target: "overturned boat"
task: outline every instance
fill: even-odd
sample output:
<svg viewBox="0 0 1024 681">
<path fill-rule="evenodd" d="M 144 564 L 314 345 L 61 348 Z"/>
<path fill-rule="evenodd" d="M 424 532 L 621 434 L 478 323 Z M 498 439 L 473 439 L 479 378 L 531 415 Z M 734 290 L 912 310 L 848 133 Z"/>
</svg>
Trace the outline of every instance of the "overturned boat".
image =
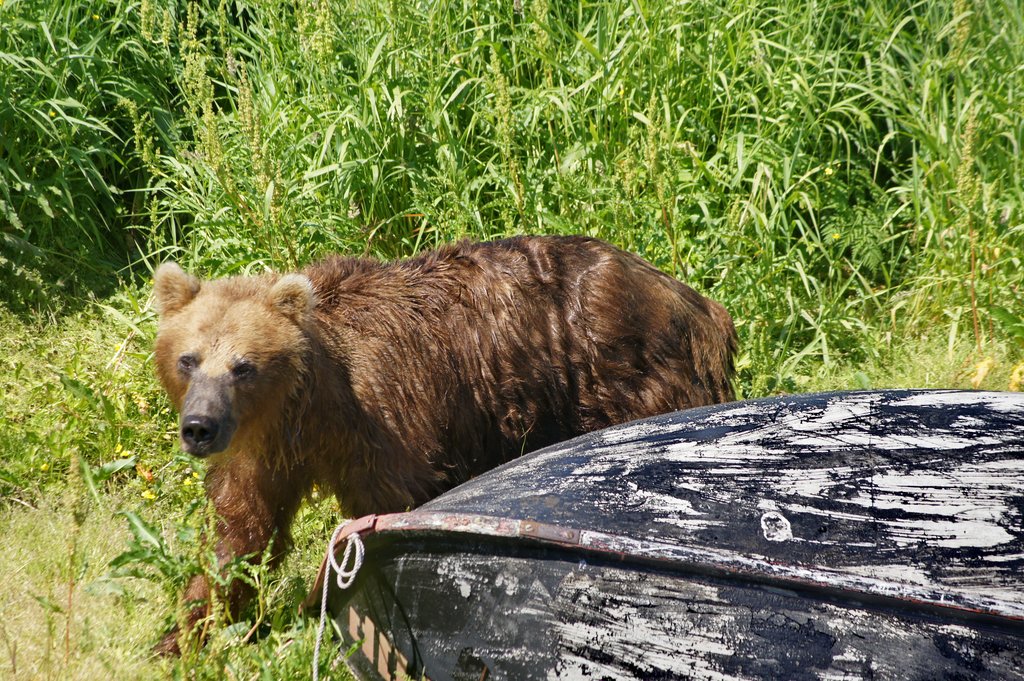
<svg viewBox="0 0 1024 681">
<path fill-rule="evenodd" d="M 309 602 L 322 603 L 344 637 L 341 657 L 359 679 L 611 678 L 618 679 L 1024 679 L 1024 394 L 954 391 L 883 391 L 780 397 L 678 412 L 603 430 L 536 452 L 464 484 L 413 512 L 356 519 L 335 534 L 334 556 L 358 545 L 365 558 L 340 581 L 322 568 Z"/>
</svg>

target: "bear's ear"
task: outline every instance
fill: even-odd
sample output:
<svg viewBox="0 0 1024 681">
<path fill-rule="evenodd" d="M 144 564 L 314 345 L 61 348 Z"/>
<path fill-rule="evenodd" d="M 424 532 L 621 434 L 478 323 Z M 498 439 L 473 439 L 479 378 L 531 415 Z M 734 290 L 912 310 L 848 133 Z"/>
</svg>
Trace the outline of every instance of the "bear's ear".
<svg viewBox="0 0 1024 681">
<path fill-rule="evenodd" d="M 315 296 L 312 284 L 307 276 L 292 273 L 284 275 L 274 284 L 269 293 L 269 300 L 273 307 L 298 323 L 304 323 L 312 313 L 315 303 Z"/>
<path fill-rule="evenodd" d="M 180 309 L 186 305 L 193 299 L 200 289 L 200 280 L 195 277 L 184 272 L 176 263 L 168 262 L 159 266 L 154 274 L 154 287 L 157 311 L 161 314 L 166 314 Z"/>
</svg>

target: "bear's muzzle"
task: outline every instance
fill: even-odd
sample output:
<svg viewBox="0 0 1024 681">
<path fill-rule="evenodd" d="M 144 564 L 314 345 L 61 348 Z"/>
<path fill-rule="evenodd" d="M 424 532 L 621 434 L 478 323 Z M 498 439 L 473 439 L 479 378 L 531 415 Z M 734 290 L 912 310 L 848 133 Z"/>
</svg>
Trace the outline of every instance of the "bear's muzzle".
<svg viewBox="0 0 1024 681">
<path fill-rule="evenodd" d="M 228 446 L 238 423 L 232 414 L 230 389 L 223 377 L 213 378 L 196 371 L 192 378 L 182 406 L 179 432 L 181 444 L 184 451 L 198 457 L 205 457 L 224 451 Z"/>
</svg>

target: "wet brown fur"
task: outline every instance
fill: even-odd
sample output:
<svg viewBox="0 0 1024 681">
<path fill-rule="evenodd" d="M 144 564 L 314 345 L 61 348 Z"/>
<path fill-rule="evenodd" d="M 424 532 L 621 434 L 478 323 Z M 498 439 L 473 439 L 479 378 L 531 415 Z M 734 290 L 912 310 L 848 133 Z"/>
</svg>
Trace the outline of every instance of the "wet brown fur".
<svg viewBox="0 0 1024 681">
<path fill-rule="evenodd" d="M 301 277 L 270 275 L 202 282 L 166 265 L 156 276 L 161 322 L 155 351 L 159 376 L 176 406 L 181 407 L 190 383 L 176 367 L 181 353 L 196 352 L 203 375 L 222 376 L 240 355 L 252 360 L 259 372 L 247 381 L 223 380 L 238 427 L 225 451 L 212 455 L 205 487 L 220 517 L 218 553 L 224 562 L 233 556 L 262 553 L 274 535 L 283 547 L 296 509 L 315 484 L 336 495 L 346 515 L 403 511 L 523 453 L 595 429 L 664 412 L 730 400 L 735 331 L 727 310 L 635 256 L 596 240 L 579 237 L 523 237 L 487 243 L 464 242 L 397 263 L 338 257 L 307 267 Z M 186 591 L 185 600 L 204 600 L 210 595 L 205 580 L 196 577 Z M 237 606 L 247 595 L 237 586 L 228 599 Z M 178 649 L 173 631 L 161 646 L 166 652 Z M 189 627 L 206 613 L 200 606 L 190 614 Z"/>
</svg>

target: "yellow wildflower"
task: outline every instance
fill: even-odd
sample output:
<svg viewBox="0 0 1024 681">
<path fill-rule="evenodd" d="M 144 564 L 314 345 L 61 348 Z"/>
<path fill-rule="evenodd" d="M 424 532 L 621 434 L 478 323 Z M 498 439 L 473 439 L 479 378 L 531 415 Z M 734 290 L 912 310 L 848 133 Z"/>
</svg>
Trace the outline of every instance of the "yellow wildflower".
<svg viewBox="0 0 1024 681">
<path fill-rule="evenodd" d="M 151 490 L 147 489 L 141 495 L 144 499 L 148 500 L 152 500 L 156 499 L 155 493 Z"/>
<path fill-rule="evenodd" d="M 1021 391 L 1024 386 L 1024 361 L 1015 366 L 1011 373 L 1008 389 L 1011 391 Z"/>
<path fill-rule="evenodd" d="M 93 14 L 92 16 L 93 20 L 97 20 L 97 22 L 100 18 L 101 17 L 97 14 Z"/>
<path fill-rule="evenodd" d="M 832 235 L 833 240 L 838 240 L 841 238 L 841 234 L 838 232 L 834 232 Z"/>
<path fill-rule="evenodd" d="M 831 167 L 827 167 L 824 169 L 824 173 L 826 176 L 830 176 L 834 174 L 834 172 L 832 168 Z"/>
<path fill-rule="evenodd" d="M 53 118 L 56 116 L 56 113 L 52 110 L 49 111 L 49 115 L 52 119 Z"/>
<path fill-rule="evenodd" d="M 992 357 L 987 357 L 975 366 L 975 373 L 971 380 L 971 384 L 974 389 L 978 389 L 995 365 L 995 361 Z"/>
<path fill-rule="evenodd" d="M 49 471 L 49 465 L 48 463 L 44 463 L 40 465 L 40 471 L 45 472 Z"/>
</svg>

